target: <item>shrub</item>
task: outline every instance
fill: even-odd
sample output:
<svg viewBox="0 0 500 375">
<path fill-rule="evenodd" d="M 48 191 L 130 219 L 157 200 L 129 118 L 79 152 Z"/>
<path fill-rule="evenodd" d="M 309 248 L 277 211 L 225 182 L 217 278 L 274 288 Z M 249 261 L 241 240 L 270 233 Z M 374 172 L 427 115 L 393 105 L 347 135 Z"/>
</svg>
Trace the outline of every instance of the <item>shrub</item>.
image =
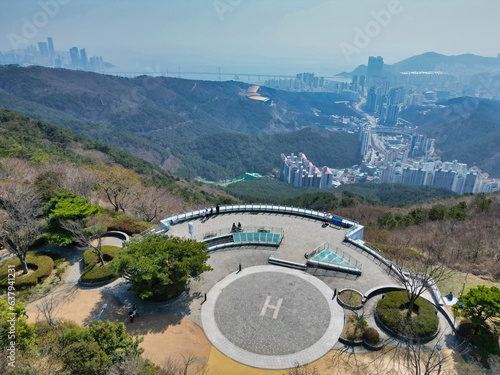
<svg viewBox="0 0 500 375">
<path fill-rule="evenodd" d="M 394 331 L 402 335 L 416 337 L 424 337 L 432 335 L 438 329 L 439 321 L 434 305 L 428 301 L 420 297 L 416 300 L 414 310 L 417 316 L 412 316 L 408 322 L 406 319 L 406 313 L 409 300 L 405 291 L 397 291 L 387 293 L 385 298 L 380 300 L 377 304 L 377 314 L 382 323 Z"/>
<path fill-rule="evenodd" d="M 362 339 L 366 342 L 371 345 L 377 345 L 379 344 L 381 340 L 379 332 L 376 329 L 371 327 L 368 327 L 364 329 Z"/>
<path fill-rule="evenodd" d="M 464 319 L 460 324 L 458 328 L 458 332 L 465 340 L 469 341 L 478 348 L 481 353 L 498 355 L 500 353 L 499 340 L 498 334 L 492 331 L 489 326 L 478 326 L 474 325 L 470 320 Z"/>
<path fill-rule="evenodd" d="M 22 289 L 34 286 L 48 277 L 51 273 L 54 267 L 54 262 L 50 256 L 34 253 L 27 256 L 26 260 L 29 268 L 31 269 L 35 269 L 35 271 L 27 275 L 16 277 L 15 282 L 16 288 Z M 7 286 L 8 276 L 8 265 L 14 265 L 17 272 L 23 268 L 18 257 L 14 257 L 3 264 L 0 268 L 0 287 L 4 288 Z"/>
<path fill-rule="evenodd" d="M 83 258 L 85 267 L 82 273 L 81 277 L 81 281 L 87 283 L 94 283 L 109 280 L 114 278 L 113 271 L 106 265 L 102 266 L 99 262 L 99 258 L 95 252 L 91 250 L 84 251 Z M 112 246 L 102 246 L 102 254 L 103 258 L 106 262 L 113 260 L 115 256 L 117 251 L 122 250 L 118 247 Z"/>
<path fill-rule="evenodd" d="M 129 235 L 140 233 L 146 230 L 150 227 L 150 224 L 133 220 L 129 215 L 125 214 L 121 214 L 113 218 L 111 223 L 108 228 L 111 232 L 113 230 L 125 232 Z"/>
<path fill-rule="evenodd" d="M 111 364 L 111 360 L 96 342 L 87 342 L 83 341 L 81 342 L 76 342 L 67 347 L 64 351 L 62 356 L 62 360 L 64 364 L 64 369 L 74 374 L 88 375 L 95 374 L 105 374 Z"/>
<path fill-rule="evenodd" d="M 354 315 L 349 315 L 347 317 L 343 335 L 344 338 L 351 341 L 361 341 L 364 330 L 367 326 L 367 322 L 363 318 L 357 317 Z"/>
</svg>

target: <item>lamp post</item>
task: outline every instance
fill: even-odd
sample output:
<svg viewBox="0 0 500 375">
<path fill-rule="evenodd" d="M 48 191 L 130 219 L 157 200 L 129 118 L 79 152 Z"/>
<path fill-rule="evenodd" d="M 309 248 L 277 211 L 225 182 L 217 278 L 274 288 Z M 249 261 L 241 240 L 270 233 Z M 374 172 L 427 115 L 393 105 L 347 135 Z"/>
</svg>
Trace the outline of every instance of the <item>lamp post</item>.
<svg viewBox="0 0 500 375">
<path fill-rule="evenodd" d="M 463 283 L 461 294 L 462 297 L 464 290 L 468 275 L 468 271 L 465 278 L 465 279 Z"/>
<path fill-rule="evenodd" d="M 439 364 L 438 371 L 438 375 L 440 374 L 442 365 L 441 362 L 440 352 L 442 347 L 441 347 L 440 343 L 437 343 L 436 346 L 436 348 L 438 352 Z"/>
</svg>

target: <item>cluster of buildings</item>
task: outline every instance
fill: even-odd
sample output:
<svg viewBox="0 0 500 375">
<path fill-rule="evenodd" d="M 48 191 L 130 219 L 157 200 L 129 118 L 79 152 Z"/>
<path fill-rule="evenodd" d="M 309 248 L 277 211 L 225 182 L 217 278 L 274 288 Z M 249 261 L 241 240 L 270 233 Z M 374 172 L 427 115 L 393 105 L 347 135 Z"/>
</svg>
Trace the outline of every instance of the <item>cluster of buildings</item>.
<svg viewBox="0 0 500 375">
<path fill-rule="evenodd" d="M 79 50 L 78 47 L 73 47 L 69 50 L 71 61 L 71 67 L 76 70 L 93 71 L 99 71 L 105 69 L 105 64 L 102 56 L 95 56 L 88 59 L 87 54 L 85 48 Z"/>
<path fill-rule="evenodd" d="M 481 172 L 477 167 L 469 168 L 465 163 L 442 161 L 434 156 L 434 146 L 435 140 L 419 134 L 413 134 L 410 139 L 406 140 L 401 136 L 389 136 L 384 139 L 387 149 L 382 156 L 374 161 L 366 161 L 359 165 L 339 170 L 327 167 L 317 168 L 303 153 L 287 156 L 281 153 L 281 162 L 280 175 L 282 180 L 295 186 L 315 187 L 325 189 L 336 187 L 341 184 L 370 182 L 375 183 L 399 183 L 413 185 L 426 185 L 442 187 L 450 190 L 458 194 L 490 192 L 500 190 L 500 179 L 490 179 L 487 174 Z M 371 134 L 369 126 L 360 126 L 359 134 L 362 153 L 368 146 Z"/>
<path fill-rule="evenodd" d="M 382 57 L 372 57 L 369 57 L 367 72 L 367 81 L 370 86 L 367 93 L 365 109 L 367 112 L 377 115 L 379 123 L 391 126 L 395 126 L 398 122 L 400 112 L 405 102 L 406 96 L 406 90 L 404 86 L 400 86 L 392 87 L 390 81 L 383 76 L 384 61 Z"/>
<path fill-rule="evenodd" d="M 85 48 L 81 49 L 74 47 L 67 51 L 56 51 L 54 47 L 53 39 L 49 36 L 46 41 L 37 42 L 37 45 L 31 45 L 24 49 L 7 52 L 0 52 L 0 64 L 18 64 L 23 66 L 36 65 L 57 68 L 63 68 L 90 71 L 102 71 L 106 66 L 102 56 L 95 56 L 88 58 Z"/>
<path fill-rule="evenodd" d="M 461 93 L 456 77 L 450 73 L 438 71 L 421 71 L 393 72 L 384 70 L 384 61 L 382 57 L 372 57 L 369 58 L 367 70 L 366 83 L 367 88 L 365 110 L 377 117 L 379 124 L 390 126 L 394 126 L 398 124 L 400 112 L 403 108 L 415 106 L 421 106 L 425 103 L 434 103 L 439 100 L 452 97 L 452 88 L 457 95 Z M 353 84 L 357 81 L 358 77 L 355 74 L 352 78 Z M 363 89 L 360 94 L 365 95 Z"/>
<path fill-rule="evenodd" d="M 365 108 L 368 112 L 376 114 L 379 120 L 379 123 L 392 126 L 397 124 L 400 112 L 406 97 L 406 91 L 403 86 L 390 88 L 390 84 L 387 80 L 382 86 L 373 86 L 369 89 Z"/>
<path fill-rule="evenodd" d="M 280 175 L 282 180 L 295 186 L 304 187 L 315 187 L 325 189 L 340 185 L 339 184 L 338 179 L 340 178 L 339 171 L 333 170 L 325 166 L 320 169 L 311 163 L 304 154 L 300 152 L 298 156 L 292 153 L 290 156 L 285 156 L 285 154 L 281 154 L 281 162 Z"/>
<path fill-rule="evenodd" d="M 264 85 L 271 88 L 289 91 L 328 91 L 329 83 L 324 77 L 319 77 L 312 73 L 298 73 L 295 78 L 279 78 L 269 79 L 264 82 Z"/>
<path fill-rule="evenodd" d="M 400 183 L 414 185 L 431 185 L 446 188 L 459 194 L 470 193 L 491 192 L 497 190 L 499 187 L 498 183 L 482 178 L 478 171 L 469 170 L 466 164 L 458 163 L 456 160 L 452 162 L 437 163 L 434 161 L 428 161 L 422 162 L 416 161 L 408 163 L 395 163 L 387 162 L 379 169 L 380 178 L 380 182 L 395 183 Z"/>
<path fill-rule="evenodd" d="M 371 163 L 364 163 L 359 170 L 358 180 L 363 177 L 374 182 L 389 183 L 400 183 L 414 185 L 430 185 L 446 188 L 459 194 L 489 192 L 500 190 L 500 181 L 491 179 L 477 168 L 469 168 L 465 163 L 442 161 L 434 157 L 434 150 L 435 140 L 420 134 L 413 134 L 409 142 L 395 143 L 389 147 L 379 162 Z M 391 138 L 403 140 L 403 137 L 386 137 L 386 144 L 390 145 Z"/>
</svg>

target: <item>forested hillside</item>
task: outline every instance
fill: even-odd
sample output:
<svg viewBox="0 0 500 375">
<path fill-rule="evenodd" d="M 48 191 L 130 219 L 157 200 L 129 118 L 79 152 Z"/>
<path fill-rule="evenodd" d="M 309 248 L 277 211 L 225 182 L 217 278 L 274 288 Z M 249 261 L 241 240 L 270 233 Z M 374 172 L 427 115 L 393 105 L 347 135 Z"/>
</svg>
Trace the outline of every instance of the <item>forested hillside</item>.
<svg viewBox="0 0 500 375">
<path fill-rule="evenodd" d="M 333 208 L 327 204 L 323 206 L 313 201 L 317 197 L 321 200 L 324 194 L 331 195 L 346 196 L 342 192 L 347 192 L 349 196 L 356 196 L 391 207 L 401 207 L 420 202 L 426 202 L 430 200 L 456 194 L 447 189 L 431 186 L 417 186 L 401 184 L 348 184 L 342 185 L 335 189 L 325 190 L 309 187 L 297 187 L 276 179 L 266 178 L 240 182 L 229 185 L 226 189 L 230 194 L 243 200 L 252 203 L 283 204 L 303 207 L 314 208 L 306 204 L 313 203 L 316 210 L 328 210 Z"/>
<path fill-rule="evenodd" d="M 348 184 L 339 186 L 336 191 L 347 191 L 359 196 L 375 200 L 380 202 L 389 207 L 403 207 L 417 203 L 424 202 L 443 197 L 457 195 L 449 189 L 433 186 L 419 186 L 403 184 L 381 183 L 383 184 L 367 183 L 361 183 L 359 184 Z"/>
<path fill-rule="evenodd" d="M 410 109 L 402 112 L 402 117 L 419 126 L 418 131 L 428 136 L 436 139 L 436 145 L 438 153 L 444 160 L 457 160 L 471 166 L 476 165 L 492 177 L 500 178 L 500 102 L 496 101 L 465 97 L 442 102 L 440 106 L 432 110 L 416 109 Z"/>
<path fill-rule="evenodd" d="M 191 208 L 199 207 L 219 201 L 232 201 L 226 193 L 208 186 L 203 186 L 175 176 L 148 162 L 130 155 L 123 151 L 81 136 L 76 136 L 67 131 L 43 122 L 33 120 L 7 110 L 0 110 L 0 177 L 5 182 L 26 182 L 33 185 L 43 197 L 47 198 L 62 189 L 82 196 L 122 214 L 126 214 L 137 220 L 155 223 L 170 213 L 175 213 Z M 112 191 L 112 198 L 107 194 Z"/>
<path fill-rule="evenodd" d="M 249 85 L 239 82 L 212 82 L 145 76 L 129 79 L 86 72 L 36 67 L 0 66 L 0 108 L 7 108 L 29 116 L 125 150 L 163 168 L 188 177 L 201 176 L 212 180 L 241 174 L 248 171 L 267 173 L 278 164 L 280 152 L 297 152 L 297 143 L 304 144 L 306 148 L 299 151 L 310 153 L 316 151 L 326 165 L 333 167 L 347 167 L 359 161 L 359 144 L 355 136 L 338 132 L 303 131 L 309 127 L 323 127 L 327 124 L 338 125 L 330 115 L 357 115 L 347 106 L 338 102 L 345 99 L 342 95 L 323 93 L 292 93 L 266 89 L 262 91 L 274 101 L 270 107 L 249 99 L 244 95 Z"/>
</svg>

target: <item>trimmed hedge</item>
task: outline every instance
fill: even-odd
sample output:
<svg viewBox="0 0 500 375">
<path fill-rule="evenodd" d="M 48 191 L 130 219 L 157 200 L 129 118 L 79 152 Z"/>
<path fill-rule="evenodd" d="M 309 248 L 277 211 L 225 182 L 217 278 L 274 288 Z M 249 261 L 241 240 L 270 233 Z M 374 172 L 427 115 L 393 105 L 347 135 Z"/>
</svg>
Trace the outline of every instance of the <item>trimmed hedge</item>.
<svg viewBox="0 0 500 375">
<path fill-rule="evenodd" d="M 35 271 L 27 275 L 16 277 L 15 282 L 16 288 L 23 289 L 34 286 L 48 277 L 51 273 L 54 267 L 54 260 L 49 256 L 35 253 L 27 255 L 26 261 L 27 259 L 28 268 L 35 269 Z M 8 266 L 14 264 L 16 271 L 22 270 L 21 260 L 16 256 L 4 263 L 0 268 L 0 287 L 5 289 L 8 285 Z"/>
<path fill-rule="evenodd" d="M 379 300 L 377 304 L 377 313 L 380 321 L 390 329 L 401 335 L 421 338 L 433 335 L 437 331 L 439 324 L 439 319 L 436 313 L 436 309 L 434 305 L 428 301 L 420 297 L 416 300 L 414 310 L 417 315 L 411 318 L 409 328 L 406 319 L 406 312 L 407 308 L 404 307 L 410 302 L 405 291 L 394 291 L 386 294 L 384 299 Z"/>
<path fill-rule="evenodd" d="M 107 266 L 109 265 L 101 266 L 99 263 L 99 258 L 95 252 L 91 250 L 84 251 L 83 258 L 85 267 L 82 273 L 81 277 L 81 281 L 85 283 L 95 283 L 113 279 L 114 277 L 113 271 Z M 113 260 L 116 254 L 121 248 L 113 246 L 102 246 L 102 253 L 103 259 L 107 262 Z"/>
</svg>

